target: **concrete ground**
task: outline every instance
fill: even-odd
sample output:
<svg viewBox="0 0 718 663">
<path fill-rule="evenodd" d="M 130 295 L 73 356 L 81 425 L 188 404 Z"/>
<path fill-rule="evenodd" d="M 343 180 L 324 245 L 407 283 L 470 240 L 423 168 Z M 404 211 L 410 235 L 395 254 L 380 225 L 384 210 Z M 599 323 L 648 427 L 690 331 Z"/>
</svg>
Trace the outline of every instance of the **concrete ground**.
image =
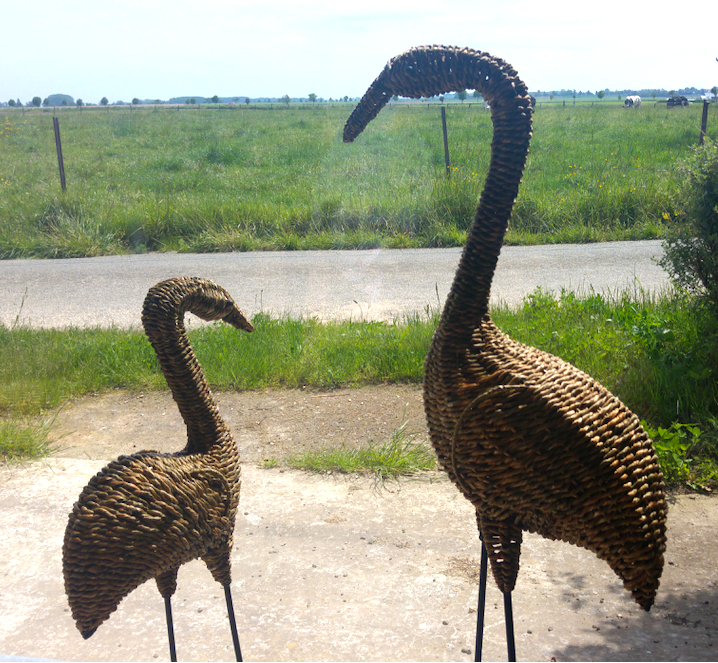
<svg viewBox="0 0 718 663">
<path fill-rule="evenodd" d="M 240 513 L 236 526 L 232 588 L 243 653 L 246 661 L 473 660 L 479 543 L 472 509 L 442 474 L 434 473 L 380 487 L 367 477 L 316 476 L 249 465 L 244 467 Z M 718 538 L 718 499 L 688 494 L 671 500 L 667 561 L 657 602 L 649 615 L 639 609 L 606 564 L 587 551 L 530 535 L 525 537 L 514 607 L 518 659 L 523 660 L 715 660 L 718 656 L 716 545 Z M 168 660 L 163 603 L 152 581 L 133 592 L 89 641 L 83 641 L 69 613 L 62 582 L 61 549 L 68 513 L 83 486 L 107 461 L 53 457 L 44 461 L 0 468 L 0 654 L 9 657 L 104 661 Z M 234 660 L 222 591 L 200 561 L 181 568 L 178 591 L 173 600 L 178 658 L 185 661 Z M 503 612 L 499 592 L 489 579 L 484 660 L 506 660 Z"/>
</svg>

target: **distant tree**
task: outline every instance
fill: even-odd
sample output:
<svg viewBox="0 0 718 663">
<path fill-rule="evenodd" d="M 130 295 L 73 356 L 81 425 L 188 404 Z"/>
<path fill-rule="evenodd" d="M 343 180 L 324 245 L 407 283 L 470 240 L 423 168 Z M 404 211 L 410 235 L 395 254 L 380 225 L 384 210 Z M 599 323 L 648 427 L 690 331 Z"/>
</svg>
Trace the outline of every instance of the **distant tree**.
<svg viewBox="0 0 718 663">
<path fill-rule="evenodd" d="M 109 102 L 108 101 L 107 97 L 102 97 L 101 101 L 100 99 L 100 104 L 103 106 L 107 106 Z"/>
<path fill-rule="evenodd" d="M 550 100 L 553 100 L 554 96 L 554 94 L 552 91 L 549 96 Z"/>
<path fill-rule="evenodd" d="M 42 104 L 44 107 L 48 107 L 50 104 L 49 98 L 45 98 L 44 100 L 43 98 Z"/>
<path fill-rule="evenodd" d="M 140 100 L 136 97 L 132 99 L 132 105 L 138 105 L 140 104 Z"/>
<path fill-rule="evenodd" d="M 462 90 L 457 93 L 457 98 L 461 100 L 462 102 L 466 100 L 467 96 L 467 92 L 466 90 Z"/>
<path fill-rule="evenodd" d="M 602 99 L 605 97 L 605 90 L 600 90 L 596 92 L 596 95 L 600 101 Z"/>
<path fill-rule="evenodd" d="M 658 94 L 654 91 L 653 90 L 652 97 L 654 99 L 655 99 L 657 95 Z"/>
<path fill-rule="evenodd" d="M 251 98 L 247 97 L 245 99 L 245 104 L 248 105 L 249 105 L 250 101 L 250 99 Z"/>
<path fill-rule="evenodd" d="M 310 93 L 308 96 L 309 101 L 313 103 L 315 103 L 317 99 L 317 95 L 314 93 Z"/>
<path fill-rule="evenodd" d="M 82 107 L 84 105 L 82 99 L 78 98 L 76 101 L 76 105 L 79 107 Z"/>
<path fill-rule="evenodd" d="M 219 99 L 218 95 L 214 95 L 211 99 L 211 102 L 215 104 L 219 103 L 220 99 Z"/>
<path fill-rule="evenodd" d="M 32 105 L 36 107 L 40 107 L 41 103 L 42 105 L 42 100 L 39 96 L 35 96 L 32 100 Z"/>
<path fill-rule="evenodd" d="M 196 98 L 191 98 L 190 97 L 189 102 L 191 105 L 195 105 L 197 103 Z"/>
<path fill-rule="evenodd" d="M 711 93 L 712 93 L 714 98 L 713 101 L 717 101 L 718 99 L 718 86 L 713 86 L 713 88 L 711 88 Z"/>
<path fill-rule="evenodd" d="M 8 102 L 8 106 L 13 107 L 17 106 L 16 105 L 16 103 L 14 99 L 10 99 Z"/>
<path fill-rule="evenodd" d="M 63 98 L 61 102 L 61 103 L 63 106 L 67 106 L 68 104 L 67 99 L 65 99 Z"/>
<path fill-rule="evenodd" d="M 281 99 L 281 101 L 287 105 L 289 105 L 289 104 L 291 100 L 289 96 L 285 94 Z"/>
<path fill-rule="evenodd" d="M 474 90 L 472 95 L 474 99 L 479 99 L 483 96 L 481 94 L 478 90 Z"/>
<path fill-rule="evenodd" d="M 343 101 L 346 102 L 348 101 L 348 95 L 346 95 L 343 97 Z"/>
<path fill-rule="evenodd" d="M 155 99 L 153 103 L 156 105 L 161 105 L 162 103 L 163 102 L 159 99 Z"/>
</svg>

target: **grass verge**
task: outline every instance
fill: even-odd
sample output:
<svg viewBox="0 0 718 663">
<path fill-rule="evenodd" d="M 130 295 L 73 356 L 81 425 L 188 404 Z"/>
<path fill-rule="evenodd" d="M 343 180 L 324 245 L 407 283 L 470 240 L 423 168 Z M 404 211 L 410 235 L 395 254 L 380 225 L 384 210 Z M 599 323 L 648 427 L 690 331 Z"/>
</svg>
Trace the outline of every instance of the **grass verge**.
<svg viewBox="0 0 718 663">
<path fill-rule="evenodd" d="M 709 312 L 678 292 L 650 295 L 638 289 L 612 294 L 534 291 L 517 309 L 497 308 L 491 313 L 498 326 L 516 340 L 560 356 L 601 382 L 644 420 L 652 432 L 667 479 L 678 484 L 718 487 L 718 361 L 718 324 Z M 345 321 L 324 324 L 314 319 L 275 319 L 261 313 L 253 318 L 256 332 L 247 336 L 220 324 L 192 330 L 190 337 L 213 390 L 240 390 L 304 387 L 330 389 L 340 386 L 385 383 L 419 383 L 423 377 L 423 362 L 438 319 L 436 313 L 430 312 L 390 323 Z M 45 413 L 78 396 L 109 389 L 163 389 L 167 387 L 149 345 L 141 332 L 106 329 L 34 330 L 23 328 L 0 328 L 0 421 L 14 422 Z M 373 442 L 361 457 L 361 462 L 370 466 L 373 457 L 391 454 L 392 448 Z M 345 448 L 340 453 L 350 458 L 356 452 Z M 334 458 L 337 469 L 346 461 Z"/>
</svg>

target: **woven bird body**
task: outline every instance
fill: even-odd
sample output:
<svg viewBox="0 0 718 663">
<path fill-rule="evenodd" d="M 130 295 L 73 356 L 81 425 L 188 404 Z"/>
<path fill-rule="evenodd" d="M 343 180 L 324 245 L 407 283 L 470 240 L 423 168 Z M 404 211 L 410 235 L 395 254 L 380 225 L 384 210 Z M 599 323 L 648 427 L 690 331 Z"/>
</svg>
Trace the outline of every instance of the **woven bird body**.
<svg viewBox="0 0 718 663">
<path fill-rule="evenodd" d="M 662 475 L 650 442 L 637 417 L 603 386 L 565 361 L 534 348 L 517 343 L 501 332 L 486 315 L 467 347 L 453 347 L 439 329 L 426 362 L 425 407 L 431 438 L 442 466 L 476 510 L 478 523 L 498 587 L 505 593 L 513 590 L 518 573 L 522 530 L 588 548 L 608 563 L 640 605 L 648 610 L 653 602 L 664 563 L 666 509 Z"/>
<path fill-rule="evenodd" d="M 425 363 L 424 400 L 430 436 L 442 466 L 476 510 L 478 524 L 498 587 L 506 594 L 513 590 L 518 572 L 523 530 L 588 548 L 607 562 L 646 611 L 653 603 L 664 561 L 666 513 L 663 479 L 651 442 L 635 415 L 594 379 L 557 357 L 513 341 L 492 323 L 488 310 L 491 283 L 528 152 L 532 107 L 527 88 L 509 64 L 484 52 L 433 45 L 413 49 L 391 60 L 367 91 L 345 125 L 344 141 L 352 141 L 393 96 L 426 97 L 463 89 L 478 89 L 490 106 L 494 130 L 489 170 L 465 247 Z"/>
<path fill-rule="evenodd" d="M 63 546 L 63 569 L 66 593 L 78 629 L 86 639 L 108 618 L 125 596 L 145 581 L 155 577 L 161 596 L 170 597 L 175 592 L 177 571 L 181 565 L 198 557 L 204 560 L 216 581 L 225 586 L 231 582 L 230 553 L 240 490 L 240 467 L 237 447 L 215 404 L 183 325 L 185 312 L 189 311 L 206 320 L 222 320 L 248 332 L 253 328 L 225 290 L 208 280 L 185 277 L 162 282 L 149 291 L 143 309 L 143 324 L 186 425 L 189 436 L 185 448 L 173 455 L 146 451 L 118 458 L 100 471 L 83 490 L 70 515 Z"/>
</svg>

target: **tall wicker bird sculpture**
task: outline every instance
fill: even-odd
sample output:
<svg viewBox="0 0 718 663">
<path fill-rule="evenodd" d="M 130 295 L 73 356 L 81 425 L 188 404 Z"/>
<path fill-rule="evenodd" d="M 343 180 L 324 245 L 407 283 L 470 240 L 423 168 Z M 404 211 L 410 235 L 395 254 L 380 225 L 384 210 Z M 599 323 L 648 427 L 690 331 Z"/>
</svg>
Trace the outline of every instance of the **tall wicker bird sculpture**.
<svg viewBox="0 0 718 663">
<path fill-rule="evenodd" d="M 515 657 L 510 599 L 518 573 L 523 530 L 586 548 L 608 563 L 641 607 L 651 609 L 664 563 L 666 513 L 663 477 L 650 440 L 635 415 L 601 385 L 575 367 L 543 351 L 513 341 L 496 327 L 489 315 L 490 286 L 528 153 L 532 110 L 527 88 L 509 64 L 488 54 L 466 48 L 433 46 L 412 49 L 389 61 L 350 116 L 344 130 L 344 141 L 352 141 L 394 95 L 416 98 L 469 89 L 479 90 L 490 107 L 494 131 L 490 164 L 473 223 L 425 363 L 424 400 L 430 435 L 441 464 L 463 495 L 475 506 L 485 570 L 487 553 L 493 575 L 505 599 L 510 659 Z M 476 656 L 480 659 L 485 579 L 480 590 Z"/>
<path fill-rule="evenodd" d="M 249 333 L 253 328 L 227 292 L 209 280 L 185 277 L 167 280 L 151 288 L 145 300 L 142 315 L 143 325 L 187 428 L 187 444 L 181 451 L 171 454 L 145 451 L 117 458 L 98 473 L 83 490 L 70 515 L 63 546 L 63 572 L 69 604 L 77 627 L 87 640 L 115 609 L 126 594 L 153 577 L 165 602 L 171 659 L 176 661 L 170 598 L 175 593 L 178 568 L 197 557 L 205 561 L 214 579 L 224 587 L 236 658 L 242 660 L 230 591 L 230 555 L 240 490 L 240 467 L 237 447 L 217 408 L 184 328 L 184 315 L 188 311 L 207 321 L 220 320 Z"/>
</svg>

